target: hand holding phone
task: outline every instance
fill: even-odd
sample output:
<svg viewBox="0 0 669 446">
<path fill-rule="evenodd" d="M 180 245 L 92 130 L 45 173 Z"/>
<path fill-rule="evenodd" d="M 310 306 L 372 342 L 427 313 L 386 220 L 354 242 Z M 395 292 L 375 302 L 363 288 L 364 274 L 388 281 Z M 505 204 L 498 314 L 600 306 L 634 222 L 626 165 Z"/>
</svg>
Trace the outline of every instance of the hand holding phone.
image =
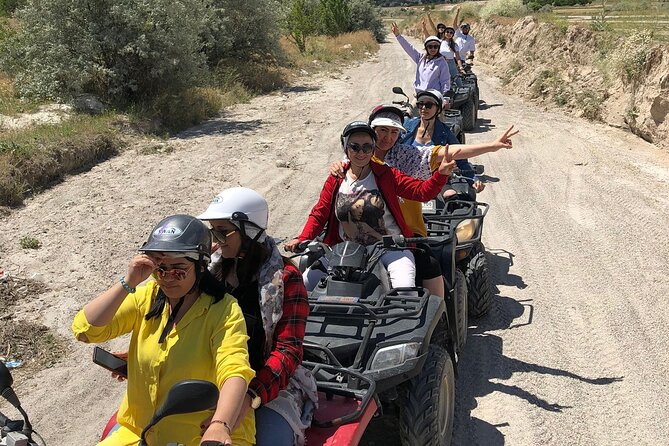
<svg viewBox="0 0 669 446">
<path fill-rule="evenodd" d="M 124 378 L 127 378 L 127 362 L 126 360 L 107 351 L 96 345 L 93 352 L 93 362 L 99 365 L 115 374 Z"/>
</svg>

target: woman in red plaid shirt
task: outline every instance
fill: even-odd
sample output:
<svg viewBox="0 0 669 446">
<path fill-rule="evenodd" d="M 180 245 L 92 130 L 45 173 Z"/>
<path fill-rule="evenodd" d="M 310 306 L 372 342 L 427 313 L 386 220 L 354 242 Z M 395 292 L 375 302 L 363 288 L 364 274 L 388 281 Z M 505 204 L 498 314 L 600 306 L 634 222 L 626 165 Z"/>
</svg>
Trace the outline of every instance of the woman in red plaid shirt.
<svg viewBox="0 0 669 446">
<path fill-rule="evenodd" d="M 316 382 L 310 372 L 300 365 L 303 353 L 302 346 L 309 309 L 306 290 L 299 270 L 280 254 L 274 240 L 265 234 L 268 218 L 268 204 L 259 193 L 247 188 L 235 187 L 223 191 L 215 197 L 205 212 L 199 218 L 210 223 L 217 250 L 212 256 L 212 272 L 229 287 L 229 292 L 237 299 L 246 319 L 250 362 L 257 375 L 251 382 L 238 420 L 242 420 L 248 410 L 255 409 L 257 446 L 304 445 L 304 431 L 310 424 L 317 402 Z"/>
</svg>

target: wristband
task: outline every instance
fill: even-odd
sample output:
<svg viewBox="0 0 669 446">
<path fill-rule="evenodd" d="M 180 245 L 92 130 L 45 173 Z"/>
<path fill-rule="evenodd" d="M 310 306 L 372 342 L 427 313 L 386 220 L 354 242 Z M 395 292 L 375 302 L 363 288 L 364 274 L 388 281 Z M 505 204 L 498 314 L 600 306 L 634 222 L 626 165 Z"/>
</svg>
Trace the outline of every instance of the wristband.
<svg viewBox="0 0 669 446">
<path fill-rule="evenodd" d="M 211 419 L 210 424 L 213 424 L 218 423 L 223 425 L 227 430 L 229 435 L 231 435 L 231 429 L 227 422 L 222 420 Z"/>
<path fill-rule="evenodd" d="M 125 281 L 125 275 L 118 280 L 126 292 L 130 294 L 136 292 L 136 288 L 130 287 Z"/>
</svg>

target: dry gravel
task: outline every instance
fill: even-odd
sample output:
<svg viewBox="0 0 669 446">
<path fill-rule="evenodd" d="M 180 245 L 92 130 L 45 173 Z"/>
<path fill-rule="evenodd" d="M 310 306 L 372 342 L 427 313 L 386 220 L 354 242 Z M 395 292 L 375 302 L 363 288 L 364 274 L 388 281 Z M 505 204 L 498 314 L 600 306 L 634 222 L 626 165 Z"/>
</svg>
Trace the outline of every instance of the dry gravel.
<svg viewBox="0 0 669 446">
<path fill-rule="evenodd" d="M 512 122 L 522 130 L 512 150 L 480 157 L 490 181 L 481 198 L 491 204 L 483 238 L 490 252 L 498 292 L 492 313 L 470 329 L 470 338 L 460 362 L 454 440 L 456 445 L 620 445 L 669 443 L 667 329 L 669 322 L 667 264 L 669 253 L 669 155 L 623 131 L 542 110 L 506 94 L 484 65 L 475 67 L 481 78 L 481 97 L 485 102 L 478 132 L 467 136 L 469 142 L 490 140 Z M 341 73 L 306 81 L 290 91 L 259 98 L 227 110 L 224 116 L 172 139 L 175 151 L 144 156 L 130 150 L 27 201 L 25 207 L 0 219 L 0 267 L 27 278 L 36 273 L 50 289 L 22 306 L 15 316 L 43 323 L 66 336 L 75 310 L 122 275 L 127 261 L 155 223 L 166 214 L 180 212 L 199 213 L 219 190 L 238 184 L 255 188 L 267 197 L 271 205 L 270 223 L 273 235 L 286 238 L 298 232 L 321 187 L 330 161 L 340 158 L 338 135 L 345 122 L 362 117 L 376 104 L 392 99 L 391 87 L 398 84 L 408 91 L 414 68 L 395 42 L 383 45 L 377 58 Z M 121 398 L 123 387 L 90 361 L 91 347 L 73 342 L 63 362 L 30 378 L 23 376 L 14 385 L 34 424 L 50 444 L 92 445 Z M 44 246 L 38 250 L 22 250 L 17 242 L 25 233 L 38 238 Z M 393 444 L 391 433 L 366 440 L 375 444 Z M 112 343 L 112 348 L 122 347 L 123 340 Z M 3 404 L 0 410 L 13 415 Z"/>
</svg>

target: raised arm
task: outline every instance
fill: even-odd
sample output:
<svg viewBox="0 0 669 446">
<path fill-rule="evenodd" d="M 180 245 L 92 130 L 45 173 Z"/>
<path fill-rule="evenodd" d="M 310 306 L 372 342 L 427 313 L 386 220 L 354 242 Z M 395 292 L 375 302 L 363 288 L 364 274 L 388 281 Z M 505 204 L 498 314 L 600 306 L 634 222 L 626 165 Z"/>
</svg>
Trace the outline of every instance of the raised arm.
<svg viewBox="0 0 669 446">
<path fill-rule="evenodd" d="M 394 21 L 391 26 L 391 30 L 396 37 L 397 40 L 406 53 L 411 57 L 414 62 L 418 64 L 420 60 L 421 54 L 418 50 L 405 39 L 401 34 L 399 28 Z"/>
<path fill-rule="evenodd" d="M 431 17 L 429 12 L 428 11 L 427 17 L 430 26 L 429 28 L 430 34 L 428 35 L 437 35 L 437 31 L 436 26 L 433 21 Z M 427 35 L 424 37 L 428 37 Z"/>
<path fill-rule="evenodd" d="M 456 31 L 458 28 L 458 20 L 460 11 L 460 7 L 459 6 L 455 8 L 456 13 L 455 14 L 452 26 Z"/>
<path fill-rule="evenodd" d="M 514 131 L 514 126 L 512 125 L 499 137 L 495 140 L 487 143 L 479 144 L 453 144 L 449 146 L 442 146 L 437 153 L 437 161 L 441 162 L 442 159 L 450 153 L 453 159 L 465 159 L 474 157 L 485 153 L 497 151 L 502 148 L 511 149 L 513 145 L 511 138 L 512 137 L 519 133 L 519 131 Z M 454 151 L 459 150 L 457 154 Z"/>
</svg>

